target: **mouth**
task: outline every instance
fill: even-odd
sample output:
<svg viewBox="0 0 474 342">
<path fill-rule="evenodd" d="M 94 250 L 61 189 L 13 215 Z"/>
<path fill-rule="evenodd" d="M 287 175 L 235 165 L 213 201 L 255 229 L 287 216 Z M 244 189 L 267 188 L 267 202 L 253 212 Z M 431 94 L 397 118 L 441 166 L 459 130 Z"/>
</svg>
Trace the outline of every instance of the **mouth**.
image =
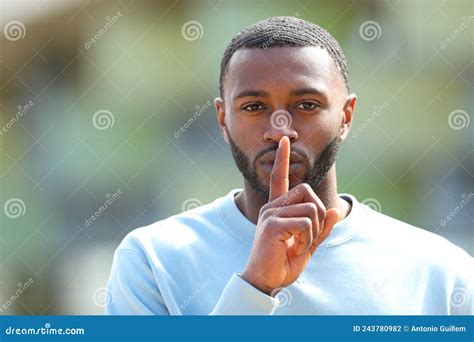
<svg viewBox="0 0 474 342">
<path fill-rule="evenodd" d="M 289 172 L 291 173 L 295 173 L 304 166 L 304 163 L 299 161 L 290 161 L 289 168 Z M 267 162 L 261 162 L 260 165 L 264 170 L 270 173 L 272 172 L 274 164 L 274 161 L 271 161 Z"/>
<path fill-rule="evenodd" d="M 276 151 L 272 151 L 267 153 L 260 158 L 260 163 L 272 163 L 272 165 L 274 161 L 276 156 Z M 290 163 L 293 163 L 304 162 L 304 158 L 299 154 L 295 152 L 291 151 L 290 154 Z"/>
</svg>

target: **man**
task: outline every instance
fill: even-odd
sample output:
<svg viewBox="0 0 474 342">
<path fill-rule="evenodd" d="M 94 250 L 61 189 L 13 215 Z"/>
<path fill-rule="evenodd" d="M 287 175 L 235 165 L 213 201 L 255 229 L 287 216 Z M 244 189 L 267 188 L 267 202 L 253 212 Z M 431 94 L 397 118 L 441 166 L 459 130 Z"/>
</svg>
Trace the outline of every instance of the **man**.
<svg viewBox="0 0 474 342">
<path fill-rule="evenodd" d="M 294 17 L 273 17 L 255 24 L 236 35 L 225 51 L 221 66 L 220 95 L 214 102 L 220 129 L 244 178 L 243 190 L 237 189 L 207 205 L 173 216 L 129 233 L 116 251 L 108 285 L 109 297 L 106 314 L 196 315 L 221 314 L 375 315 L 379 314 L 436 315 L 473 313 L 473 257 L 441 237 L 371 210 L 351 195 L 337 193 L 335 160 L 339 145 L 348 136 L 357 97 L 348 91 L 348 72 L 344 55 L 335 39 L 319 26 Z"/>
</svg>

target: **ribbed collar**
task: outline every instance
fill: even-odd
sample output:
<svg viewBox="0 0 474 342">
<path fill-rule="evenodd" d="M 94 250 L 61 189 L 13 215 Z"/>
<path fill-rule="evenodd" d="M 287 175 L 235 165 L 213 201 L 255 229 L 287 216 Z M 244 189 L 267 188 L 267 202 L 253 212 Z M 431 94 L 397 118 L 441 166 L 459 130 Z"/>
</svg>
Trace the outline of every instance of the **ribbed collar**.
<svg viewBox="0 0 474 342">
<path fill-rule="evenodd" d="M 253 241 L 256 225 L 249 221 L 238 208 L 235 202 L 235 195 L 242 191 L 242 189 L 233 189 L 225 196 L 218 199 L 214 202 L 217 211 L 224 222 L 232 232 L 236 234 L 241 239 L 250 243 Z M 364 212 L 365 206 L 357 201 L 358 200 L 352 195 L 344 193 L 337 196 L 353 204 L 349 215 L 335 225 L 329 237 L 325 239 L 318 249 L 339 245 L 348 241 L 358 234 L 360 227 L 360 219 Z"/>
</svg>

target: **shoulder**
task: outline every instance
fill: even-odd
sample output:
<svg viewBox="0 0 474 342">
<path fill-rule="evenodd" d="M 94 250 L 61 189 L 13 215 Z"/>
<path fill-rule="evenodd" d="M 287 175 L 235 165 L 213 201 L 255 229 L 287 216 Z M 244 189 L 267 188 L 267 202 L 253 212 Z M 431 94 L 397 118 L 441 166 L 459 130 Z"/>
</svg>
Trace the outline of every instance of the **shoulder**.
<svg viewBox="0 0 474 342">
<path fill-rule="evenodd" d="M 370 223 L 367 230 L 369 235 L 376 236 L 377 240 L 384 249 L 385 253 L 396 253 L 407 262 L 416 263 L 421 263 L 434 271 L 459 276 L 463 278 L 472 278 L 474 271 L 474 258 L 461 248 L 440 235 L 402 221 L 376 211 L 362 204 L 363 210 L 369 219 Z"/>
<path fill-rule="evenodd" d="M 218 233 L 219 222 L 220 218 L 216 206 L 217 200 L 215 201 L 181 213 L 176 214 L 143 227 L 137 228 L 127 234 L 118 247 L 116 251 L 125 250 L 129 250 L 144 254 L 156 253 L 158 251 L 165 252 L 171 250 L 175 251 L 178 250 L 182 251 L 196 245 Z"/>
</svg>

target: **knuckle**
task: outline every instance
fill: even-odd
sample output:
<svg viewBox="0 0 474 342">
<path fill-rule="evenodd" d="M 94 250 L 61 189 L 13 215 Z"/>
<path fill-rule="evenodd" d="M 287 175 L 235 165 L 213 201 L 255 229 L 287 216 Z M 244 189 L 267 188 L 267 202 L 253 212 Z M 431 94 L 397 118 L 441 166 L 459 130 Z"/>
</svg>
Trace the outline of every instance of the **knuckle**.
<svg viewBox="0 0 474 342">
<path fill-rule="evenodd" d="M 309 213 L 312 218 L 316 217 L 318 213 L 318 209 L 316 204 L 314 203 L 308 203 L 307 205 Z"/>
<path fill-rule="evenodd" d="M 268 211 L 269 207 L 269 203 L 267 203 L 261 207 L 259 212 L 259 216 L 262 216 Z"/>
<path fill-rule="evenodd" d="M 312 223 L 311 219 L 307 217 L 303 217 L 301 220 L 301 227 L 304 229 L 311 229 L 312 225 Z"/>
<path fill-rule="evenodd" d="M 267 219 L 272 217 L 276 216 L 276 213 L 274 208 L 269 208 L 263 213 L 263 217 Z"/>
<path fill-rule="evenodd" d="M 321 219 L 319 220 L 324 221 L 326 218 L 326 210 L 323 209 L 321 212 Z"/>
<path fill-rule="evenodd" d="M 266 217 L 263 221 L 264 225 L 264 228 L 269 229 L 268 227 L 270 227 L 275 226 L 277 222 L 276 217 L 272 216 L 268 216 L 270 217 Z"/>
<path fill-rule="evenodd" d="M 309 184 L 305 183 L 301 183 L 300 185 L 301 191 L 305 193 L 309 193 L 312 192 L 312 189 Z"/>
</svg>

